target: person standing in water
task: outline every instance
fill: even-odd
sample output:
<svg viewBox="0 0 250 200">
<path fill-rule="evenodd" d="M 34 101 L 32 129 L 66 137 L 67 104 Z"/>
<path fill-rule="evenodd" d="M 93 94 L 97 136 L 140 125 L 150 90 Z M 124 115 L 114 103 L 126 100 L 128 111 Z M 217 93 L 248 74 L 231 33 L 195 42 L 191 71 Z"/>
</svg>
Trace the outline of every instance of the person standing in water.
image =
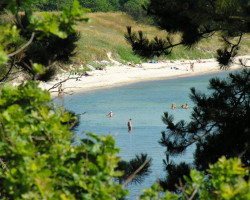
<svg viewBox="0 0 250 200">
<path fill-rule="evenodd" d="M 176 104 L 172 104 L 172 109 L 175 110 L 176 108 Z"/>
<path fill-rule="evenodd" d="M 128 124 L 128 131 L 131 132 L 132 130 L 132 119 L 129 119 Z"/>
<path fill-rule="evenodd" d="M 111 110 L 106 116 L 110 117 L 111 119 L 114 115 L 112 111 Z"/>
<path fill-rule="evenodd" d="M 63 88 L 61 83 L 58 88 L 58 96 L 62 96 L 63 92 Z"/>
</svg>

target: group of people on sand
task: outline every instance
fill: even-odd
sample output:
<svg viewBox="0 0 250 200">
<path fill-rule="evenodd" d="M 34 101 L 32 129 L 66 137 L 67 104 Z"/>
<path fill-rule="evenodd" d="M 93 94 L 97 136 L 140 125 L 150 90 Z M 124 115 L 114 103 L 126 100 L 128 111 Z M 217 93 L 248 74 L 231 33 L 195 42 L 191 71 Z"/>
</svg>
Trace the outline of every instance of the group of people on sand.
<svg viewBox="0 0 250 200">
<path fill-rule="evenodd" d="M 100 66 L 95 69 L 97 70 L 105 70 L 107 69 L 102 66 Z"/>
<path fill-rule="evenodd" d="M 127 124 L 128 128 L 128 131 L 131 132 L 132 130 L 132 119 L 130 118 Z M 111 110 L 106 116 L 111 118 L 115 116 L 115 115 Z"/>
<path fill-rule="evenodd" d="M 188 109 L 188 104 L 182 104 L 181 108 L 184 109 Z M 174 104 L 176 103 L 172 104 L 172 109 L 175 110 L 176 108 L 176 104 Z"/>
<path fill-rule="evenodd" d="M 133 61 L 130 63 L 128 63 L 129 66 L 139 68 L 143 68 L 142 62 L 140 60 L 139 64 L 135 64 Z"/>
</svg>

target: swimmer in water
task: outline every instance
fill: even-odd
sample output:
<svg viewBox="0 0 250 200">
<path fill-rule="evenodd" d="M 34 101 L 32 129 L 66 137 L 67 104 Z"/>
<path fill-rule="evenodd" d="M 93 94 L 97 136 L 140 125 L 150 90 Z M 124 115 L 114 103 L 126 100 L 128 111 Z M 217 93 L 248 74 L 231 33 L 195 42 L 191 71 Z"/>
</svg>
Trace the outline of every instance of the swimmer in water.
<svg viewBox="0 0 250 200">
<path fill-rule="evenodd" d="M 111 110 L 106 116 L 110 117 L 111 119 L 114 115 L 112 111 Z"/>
</svg>

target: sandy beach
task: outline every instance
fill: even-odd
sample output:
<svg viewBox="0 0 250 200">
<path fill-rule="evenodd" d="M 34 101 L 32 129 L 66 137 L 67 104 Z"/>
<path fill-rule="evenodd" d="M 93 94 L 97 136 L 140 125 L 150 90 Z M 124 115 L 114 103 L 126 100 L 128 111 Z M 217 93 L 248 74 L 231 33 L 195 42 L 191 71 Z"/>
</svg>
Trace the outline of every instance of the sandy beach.
<svg viewBox="0 0 250 200">
<path fill-rule="evenodd" d="M 79 79 L 79 75 L 68 75 L 68 73 L 59 74 L 57 75 L 58 79 L 50 82 L 41 82 L 40 87 L 44 89 L 49 90 L 53 96 L 58 95 L 58 87 L 51 89 L 52 87 L 62 81 L 68 80 L 62 83 L 63 93 L 67 94 L 71 94 L 84 91 L 111 87 L 134 83 L 141 81 L 157 80 L 170 78 L 174 78 L 188 76 L 192 76 L 204 74 L 208 73 L 212 73 L 221 71 L 218 64 L 215 59 L 193 60 L 172 61 L 168 61 L 155 63 L 142 63 L 142 67 L 134 67 L 127 65 L 123 65 L 119 64 L 111 59 L 115 65 L 113 66 L 107 66 L 105 70 L 93 70 L 88 71 L 89 76 L 82 75 Z M 250 56 L 242 56 L 234 59 L 234 63 L 229 69 L 238 69 L 242 67 L 239 63 L 239 59 L 243 59 L 247 62 Z M 193 63 L 193 71 L 192 68 L 190 63 Z"/>
</svg>

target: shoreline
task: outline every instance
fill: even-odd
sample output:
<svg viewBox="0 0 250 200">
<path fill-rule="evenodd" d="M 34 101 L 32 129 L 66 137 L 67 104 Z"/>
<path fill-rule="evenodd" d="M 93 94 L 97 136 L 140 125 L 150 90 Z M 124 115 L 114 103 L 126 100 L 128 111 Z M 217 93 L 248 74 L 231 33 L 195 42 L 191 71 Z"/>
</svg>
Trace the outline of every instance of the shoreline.
<svg viewBox="0 0 250 200">
<path fill-rule="evenodd" d="M 177 78 L 187 77 L 200 75 L 214 73 L 224 71 L 219 69 L 219 66 L 215 59 L 203 59 L 198 62 L 193 60 L 177 61 L 170 61 L 158 63 L 142 63 L 143 68 L 137 67 L 132 67 L 127 65 L 123 65 L 107 66 L 105 70 L 100 70 L 88 71 L 89 76 L 83 76 L 76 82 L 76 78 L 80 76 L 70 75 L 70 78 L 66 81 L 62 83 L 63 90 L 64 94 L 71 94 L 78 93 L 92 90 L 96 90 L 103 89 L 136 83 L 138 82 L 142 82 L 158 80 L 162 80 L 172 78 L 174 79 Z M 68 78 L 69 75 L 65 73 L 57 75 L 58 80 L 54 80 L 50 82 L 40 82 L 39 87 L 43 89 L 47 90 L 52 87 L 56 84 Z M 242 68 L 239 64 L 239 58 L 248 59 L 245 55 L 244 57 L 237 57 L 236 64 L 231 65 L 229 70 L 234 70 Z M 58 88 L 53 88 L 55 89 L 50 90 L 51 96 L 58 96 Z M 194 63 L 194 72 L 190 67 L 190 63 Z"/>
</svg>

